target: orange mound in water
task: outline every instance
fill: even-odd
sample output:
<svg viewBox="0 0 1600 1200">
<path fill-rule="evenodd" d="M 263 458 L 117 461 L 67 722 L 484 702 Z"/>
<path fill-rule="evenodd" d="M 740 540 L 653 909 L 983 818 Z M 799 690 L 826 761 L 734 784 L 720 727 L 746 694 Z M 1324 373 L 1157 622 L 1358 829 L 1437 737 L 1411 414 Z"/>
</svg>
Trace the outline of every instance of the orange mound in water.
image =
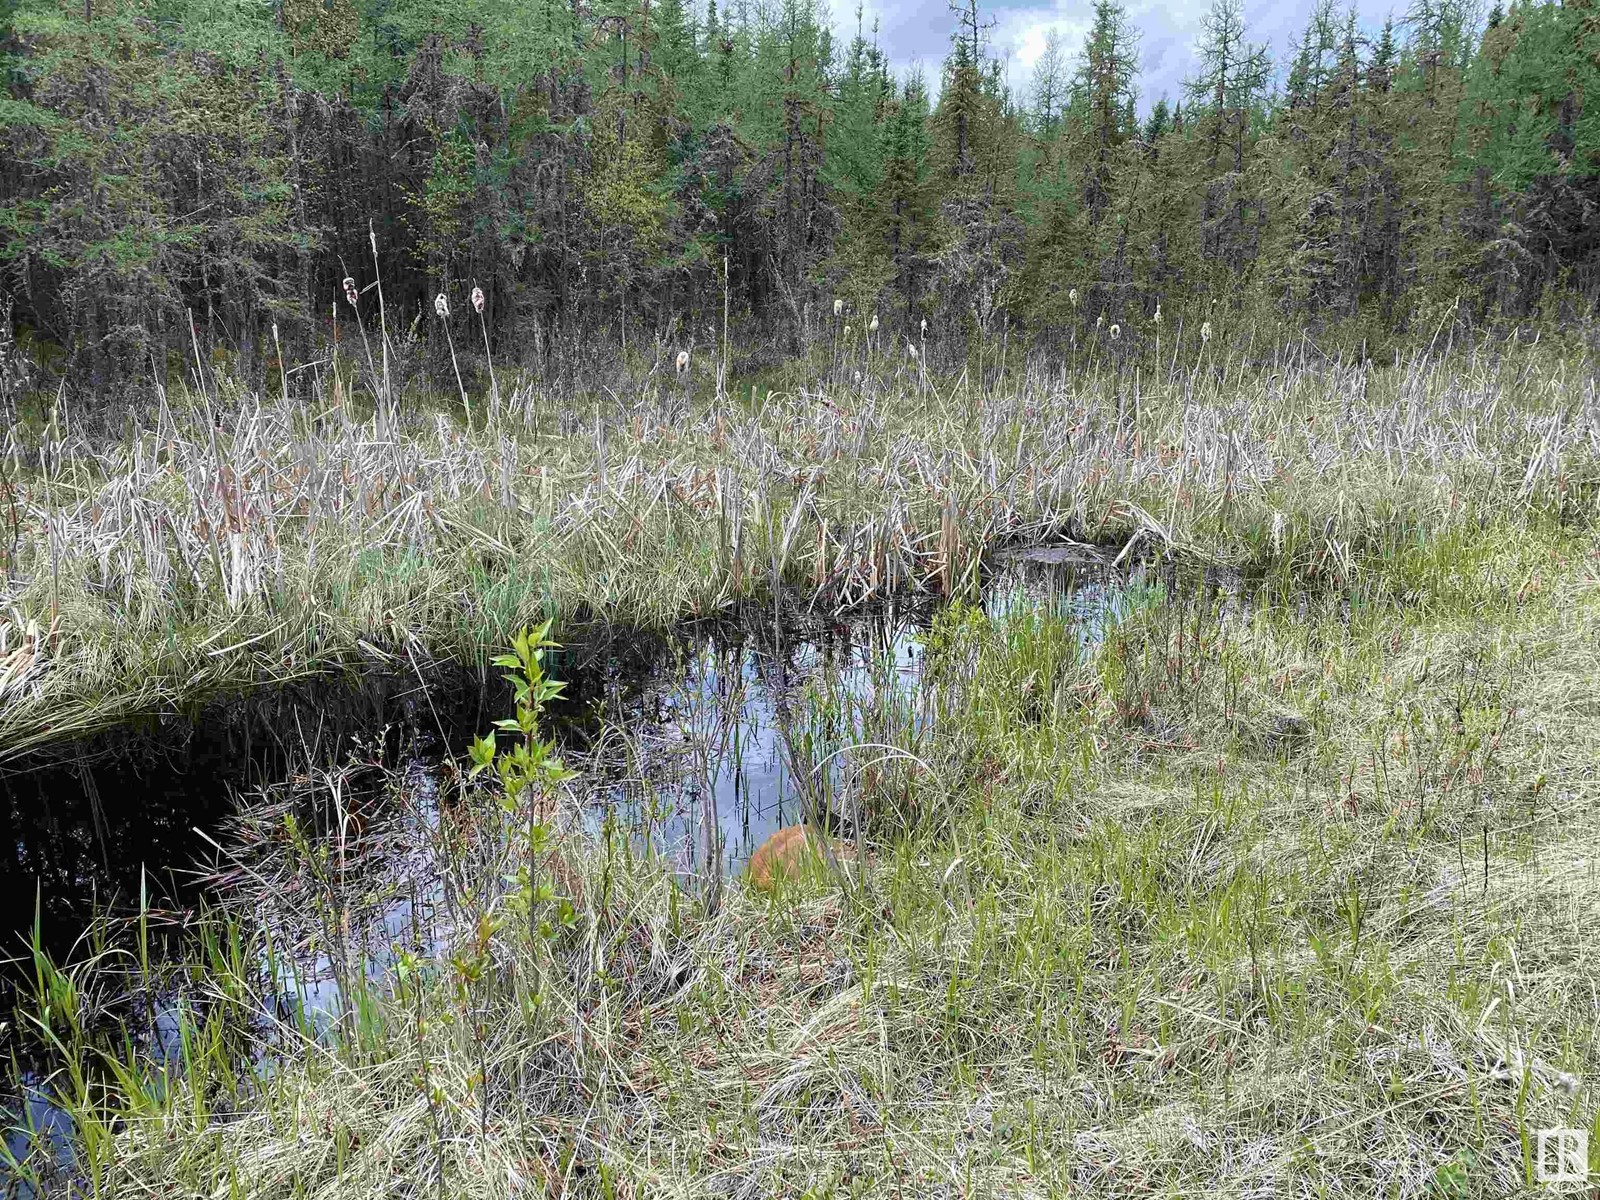
<svg viewBox="0 0 1600 1200">
<path fill-rule="evenodd" d="M 805 824 L 798 824 L 780 829 L 770 836 L 751 857 L 746 868 L 746 875 L 752 885 L 763 890 L 771 889 L 779 879 L 794 879 L 801 873 L 802 865 L 807 858 L 816 856 L 818 840 Z M 831 851 L 839 858 L 855 858 L 855 849 L 847 843 L 835 841 L 830 844 Z"/>
</svg>

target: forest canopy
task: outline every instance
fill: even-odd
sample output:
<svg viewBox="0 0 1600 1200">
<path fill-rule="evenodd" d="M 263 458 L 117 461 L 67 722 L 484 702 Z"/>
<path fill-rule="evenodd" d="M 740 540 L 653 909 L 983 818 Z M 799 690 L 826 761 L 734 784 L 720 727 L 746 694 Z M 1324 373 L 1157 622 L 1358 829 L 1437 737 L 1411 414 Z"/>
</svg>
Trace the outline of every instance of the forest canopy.
<svg viewBox="0 0 1600 1200">
<path fill-rule="evenodd" d="M 711 342 L 727 320 L 778 356 L 832 323 L 836 296 L 859 323 L 878 313 L 886 336 L 915 337 L 925 319 L 950 340 L 999 334 L 1046 339 L 1088 321 L 1147 328 L 1160 312 L 1260 310 L 1314 332 L 1379 342 L 1452 319 L 1481 325 L 1588 310 L 1600 291 L 1600 14 L 1593 1 L 1517 4 L 1477 21 L 1459 0 L 1423 0 L 1373 34 L 1330 0 L 1317 0 L 1286 62 L 1252 40 L 1242 0 L 1214 0 L 1183 95 L 1140 101 L 1139 34 L 1118 0 L 1098 0 L 1082 46 L 1049 45 L 1025 88 L 1007 88 L 975 0 L 948 12 L 952 37 L 939 82 L 893 73 L 875 31 L 856 18 L 844 34 L 812 0 L 244 0 L 0 0 L 0 297 L 17 329 L 96 381 L 145 376 L 189 352 L 192 337 L 255 358 L 273 342 L 309 348 L 328 337 L 350 276 L 363 302 L 378 279 L 391 317 L 428 331 L 437 292 L 468 318 L 467 292 L 478 285 L 496 354 L 534 356 L 558 337 Z"/>
</svg>

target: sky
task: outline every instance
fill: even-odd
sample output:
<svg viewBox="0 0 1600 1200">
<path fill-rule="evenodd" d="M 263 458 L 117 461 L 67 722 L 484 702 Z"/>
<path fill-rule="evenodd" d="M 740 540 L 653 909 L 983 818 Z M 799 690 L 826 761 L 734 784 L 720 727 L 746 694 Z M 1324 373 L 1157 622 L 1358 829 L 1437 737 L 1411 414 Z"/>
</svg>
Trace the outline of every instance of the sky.
<svg viewBox="0 0 1600 1200">
<path fill-rule="evenodd" d="M 1052 3 L 980 0 L 980 11 L 995 23 L 989 34 L 991 55 L 1004 61 L 1013 92 L 1020 100 L 1028 96 L 1035 63 L 1044 49 L 1049 30 L 1058 30 L 1066 60 L 1074 62 L 1090 23 L 1091 0 L 1056 0 Z M 1171 100 L 1181 99 L 1184 79 L 1196 70 L 1192 47 L 1211 0 L 1125 0 L 1131 23 L 1142 33 L 1139 110 L 1144 114 L 1164 94 Z M 874 17 L 881 22 L 880 43 L 899 74 L 920 63 L 931 92 L 937 93 L 940 67 L 948 49 L 956 20 L 944 0 L 922 3 L 911 0 L 863 0 L 864 18 L 869 34 Z M 1268 44 L 1281 80 L 1293 41 L 1303 32 L 1311 0 L 1272 3 L 1268 0 L 1243 0 L 1250 40 Z M 1376 31 L 1392 7 L 1399 21 L 1407 0 L 1356 0 L 1361 26 Z M 854 0 L 833 0 L 839 30 L 847 37 L 854 34 Z"/>
</svg>

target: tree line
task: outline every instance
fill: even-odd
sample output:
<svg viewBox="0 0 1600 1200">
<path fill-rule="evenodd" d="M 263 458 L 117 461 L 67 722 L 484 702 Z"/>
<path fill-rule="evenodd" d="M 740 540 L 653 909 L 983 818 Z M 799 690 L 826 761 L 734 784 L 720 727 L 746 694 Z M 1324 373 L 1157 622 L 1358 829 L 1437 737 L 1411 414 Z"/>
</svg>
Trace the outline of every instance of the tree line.
<svg viewBox="0 0 1600 1200">
<path fill-rule="evenodd" d="M 200 344 L 267 361 L 275 338 L 298 354 L 376 312 L 378 287 L 394 337 L 432 338 L 436 294 L 478 335 L 470 290 L 481 287 L 484 331 L 497 356 L 528 360 L 573 345 L 706 347 L 731 323 L 740 344 L 777 358 L 850 322 L 885 345 L 922 339 L 926 321 L 947 346 L 1005 337 L 1046 345 L 1112 326 L 1147 340 L 1180 314 L 1285 318 L 1315 333 L 1379 344 L 1441 327 L 1580 315 L 1600 296 L 1600 11 L 1592 0 L 1516 4 L 1477 21 L 1462 0 L 1423 0 L 1373 34 L 1330 0 L 1317 0 L 1286 62 L 1251 39 L 1242 0 L 1212 0 L 1185 88 L 1140 112 L 1139 34 L 1119 0 L 1097 0 L 1081 47 L 1051 39 L 1025 88 L 1008 87 L 976 0 L 950 9 L 951 41 L 936 92 L 917 71 L 897 77 L 873 28 L 836 32 L 815 0 L 234 0 L 0 0 L 0 286 L 18 330 L 95 385 L 174 369 Z"/>
</svg>

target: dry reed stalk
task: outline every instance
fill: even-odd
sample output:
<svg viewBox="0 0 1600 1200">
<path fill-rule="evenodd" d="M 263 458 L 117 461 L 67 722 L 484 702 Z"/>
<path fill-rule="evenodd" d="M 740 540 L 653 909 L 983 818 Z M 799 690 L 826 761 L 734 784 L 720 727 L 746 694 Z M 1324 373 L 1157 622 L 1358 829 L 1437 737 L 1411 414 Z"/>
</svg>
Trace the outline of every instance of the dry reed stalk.
<svg viewBox="0 0 1600 1200">
<path fill-rule="evenodd" d="M 1124 539 L 1147 527 L 1158 543 L 1241 562 L 1253 555 L 1302 556 L 1306 569 L 1347 576 L 1406 527 L 1437 531 L 1591 504 L 1600 475 L 1600 411 L 1592 383 L 1480 361 L 1405 359 L 1391 368 L 1283 365 L 1248 374 L 1204 345 L 1219 373 L 1181 372 L 1141 385 L 1133 435 L 1104 419 L 1114 382 L 1109 375 L 1068 378 L 1031 369 L 972 409 L 913 383 L 838 412 L 783 394 L 751 408 L 617 416 L 596 409 L 588 434 L 545 439 L 537 473 L 516 468 L 517 439 L 435 424 L 393 438 L 378 423 L 307 425 L 281 393 L 213 413 L 209 395 L 187 411 L 163 404 L 119 442 L 92 445 L 59 410 L 29 451 L 38 466 L 12 476 L 18 547 L 2 600 L 44 625 L 56 614 L 67 647 L 26 700 L 0 711 L 0 745 L 30 743 L 45 726 L 74 727 L 73 711 L 102 714 L 272 663 L 332 662 L 400 622 L 439 647 L 482 636 L 487 587 L 503 587 L 499 566 L 478 585 L 465 565 L 486 550 L 500 563 L 541 563 L 538 591 L 519 592 L 518 611 L 586 603 L 663 621 L 778 582 L 810 585 L 830 607 L 848 606 L 903 586 L 958 590 L 987 546 L 1071 535 Z M 104 644 L 175 647 L 154 689 L 138 656 L 113 669 L 89 647 Z M 170 616 L 180 595 L 203 631 L 180 634 Z M 315 627 L 326 640 L 318 648 L 271 630 Z M 237 635 L 196 650 L 191 643 L 237 623 Z M 263 639 L 227 656 L 211 653 L 260 634 Z"/>
</svg>

